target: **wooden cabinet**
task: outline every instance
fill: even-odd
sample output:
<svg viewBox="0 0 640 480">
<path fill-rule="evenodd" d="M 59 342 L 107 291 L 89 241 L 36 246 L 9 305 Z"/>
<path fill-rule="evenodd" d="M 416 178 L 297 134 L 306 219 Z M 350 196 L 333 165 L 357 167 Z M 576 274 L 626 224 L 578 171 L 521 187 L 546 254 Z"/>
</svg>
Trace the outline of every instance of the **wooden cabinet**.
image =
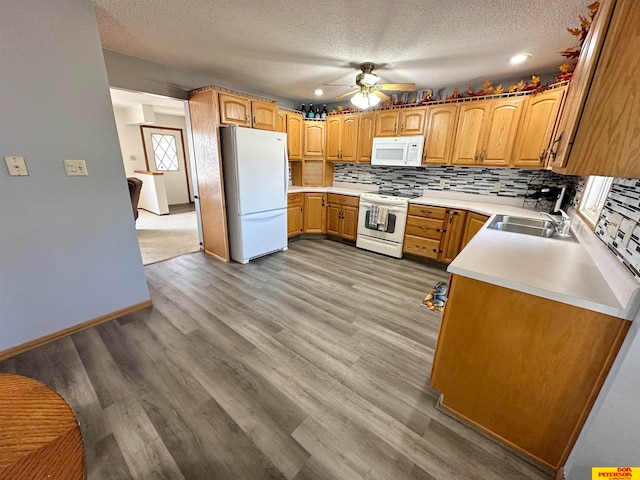
<svg viewBox="0 0 640 480">
<path fill-rule="evenodd" d="M 287 113 L 281 110 L 278 110 L 276 117 L 276 126 L 275 131 L 283 133 L 287 133 Z"/>
<path fill-rule="evenodd" d="M 640 151 L 640 123 L 637 118 L 640 107 L 640 57 L 637 53 L 640 49 L 640 2 L 628 0 L 602 1 L 582 51 L 574 76 L 568 88 L 566 103 L 556 136 L 557 143 L 553 150 L 557 155 L 550 165 L 558 172 L 575 175 L 596 175 L 640 178 L 640 163 L 637 156 Z"/>
<path fill-rule="evenodd" d="M 318 159 L 324 159 L 325 131 L 325 121 L 304 120 L 303 123 L 304 128 L 303 139 L 303 158 Z"/>
<path fill-rule="evenodd" d="M 431 106 L 427 108 L 427 125 L 425 147 L 423 154 L 423 164 L 449 164 L 451 161 L 459 105 L 455 104 Z"/>
<path fill-rule="evenodd" d="M 549 156 L 552 137 L 567 87 L 560 87 L 529 96 L 526 101 L 526 106 L 520 126 L 515 151 L 511 165 L 515 167 L 521 167 L 544 168 Z"/>
<path fill-rule="evenodd" d="M 335 236 L 348 240 L 355 241 L 357 232 L 359 197 L 354 196 L 333 194 L 328 194 L 327 219 L 326 233 Z"/>
<path fill-rule="evenodd" d="M 303 156 L 303 120 L 301 114 L 293 113 L 289 112 L 287 115 L 287 134 L 288 156 L 289 160 L 302 160 Z"/>
<path fill-rule="evenodd" d="M 231 124 L 244 127 L 275 131 L 278 111 L 277 103 L 254 100 L 237 95 L 219 92 L 220 123 L 225 124 Z"/>
<path fill-rule="evenodd" d="M 288 237 L 296 236 L 303 232 L 303 225 L 302 221 L 303 217 L 303 205 L 304 193 L 295 193 L 293 194 L 288 194 L 287 223 Z"/>
<path fill-rule="evenodd" d="M 304 196 L 303 221 L 303 233 L 325 233 L 326 229 L 325 224 L 325 214 L 326 194 L 322 193 L 305 193 Z"/>
<path fill-rule="evenodd" d="M 466 216 L 467 212 L 463 210 L 448 209 L 444 223 L 444 227 L 446 232 L 442 240 L 438 260 L 445 263 L 450 263 L 460 252 L 462 248 L 462 242 L 464 231 Z"/>
<path fill-rule="evenodd" d="M 631 322 L 589 310 L 459 276 L 453 275 L 435 354 L 431 377 L 431 386 L 442 394 L 442 408 L 537 461 L 556 471 L 563 465 L 582 427 L 624 338 Z"/>
<path fill-rule="evenodd" d="M 509 166 L 514 146 L 523 103 L 525 97 L 514 97 L 491 100 L 483 100 L 475 102 L 464 103 L 460 105 L 460 111 L 454 145 L 452 164 L 457 165 L 498 166 Z"/>
<path fill-rule="evenodd" d="M 462 240 L 460 246 L 460 252 L 468 244 L 475 234 L 479 232 L 489 218 L 488 216 L 480 214 L 473 212 L 467 212 Z"/>
<path fill-rule="evenodd" d="M 345 114 L 343 115 L 331 115 L 327 117 L 326 124 L 326 159 L 330 161 L 341 161 L 352 162 L 356 161 L 356 157 L 358 142 L 358 118 L 357 114 Z"/>
<path fill-rule="evenodd" d="M 376 112 L 375 137 L 398 136 L 410 136 L 423 135 L 424 133 L 426 114 L 426 107 L 417 107 L 413 108 L 387 110 Z"/>
<path fill-rule="evenodd" d="M 220 92 L 219 95 L 220 119 L 220 123 L 225 124 L 233 124 L 244 127 L 251 127 L 251 100 L 248 98 Z"/>
<path fill-rule="evenodd" d="M 371 162 L 372 148 L 372 144 L 375 133 L 375 120 L 376 116 L 374 112 L 368 112 L 364 113 L 361 113 L 358 120 L 358 132 L 356 162 L 369 163 Z"/>
</svg>

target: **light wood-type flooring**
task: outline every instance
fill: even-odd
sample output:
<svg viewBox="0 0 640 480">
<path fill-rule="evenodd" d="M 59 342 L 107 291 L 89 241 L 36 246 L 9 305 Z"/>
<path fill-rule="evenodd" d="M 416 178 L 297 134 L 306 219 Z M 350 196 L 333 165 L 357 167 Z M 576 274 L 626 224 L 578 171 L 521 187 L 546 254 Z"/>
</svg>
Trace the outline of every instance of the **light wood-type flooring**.
<svg viewBox="0 0 640 480">
<path fill-rule="evenodd" d="M 406 259 L 396 260 L 323 238 L 292 241 L 289 250 L 252 261 L 248 265 L 224 264 L 197 252 L 145 267 L 154 306 L 73 335 L 0 363 L 0 371 L 22 374 L 43 381 L 69 401 L 80 422 L 85 445 L 90 480 L 115 479 L 259 480 L 274 479 L 386 480 L 541 479 L 551 478 L 504 448 L 435 409 L 438 394 L 429 387 L 429 375 L 441 317 L 420 304 L 432 285 L 448 278 L 443 268 Z"/>
</svg>

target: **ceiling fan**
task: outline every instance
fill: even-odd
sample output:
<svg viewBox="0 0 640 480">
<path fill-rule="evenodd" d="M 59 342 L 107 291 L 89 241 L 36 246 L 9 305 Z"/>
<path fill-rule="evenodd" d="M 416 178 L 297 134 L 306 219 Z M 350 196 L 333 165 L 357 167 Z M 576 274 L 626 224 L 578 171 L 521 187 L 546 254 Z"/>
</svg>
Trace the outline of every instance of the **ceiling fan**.
<svg viewBox="0 0 640 480">
<path fill-rule="evenodd" d="M 381 100 L 385 101 L 391 98 L 382 91 L 411 91 L 415 90 L 415 83 L 377 84 L 381 79 L 377 74 L 373 73 L 375 66 L 373 63 L 364 63 L 360 66 L 361 72 L 356 77 L 356 84 L 359 88 L 336 97 L 336 100 L 344 98 L 353 95 L 351 102 L 359 108 L 368 108 L 377 105 Z"/>
</svg>

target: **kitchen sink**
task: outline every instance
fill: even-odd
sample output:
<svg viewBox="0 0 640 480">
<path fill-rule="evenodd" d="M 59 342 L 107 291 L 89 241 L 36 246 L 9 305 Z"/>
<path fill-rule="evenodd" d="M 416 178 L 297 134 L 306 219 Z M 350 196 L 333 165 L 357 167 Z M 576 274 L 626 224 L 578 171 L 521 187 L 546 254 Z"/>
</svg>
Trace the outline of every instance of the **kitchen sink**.
<svg viewBox="0 0 640 480">
<path fill-rule="evenodd" d="M 550 238 L 566 241 L 579 242 L 571 230 L 569 236 L 558 236 L 554 224 L 550 220 L 512 216 L 508 215 L 496 215 L 487 227 L 493 229 L 497 230 L 523 234 L 545 238 Z"/>
</svg>

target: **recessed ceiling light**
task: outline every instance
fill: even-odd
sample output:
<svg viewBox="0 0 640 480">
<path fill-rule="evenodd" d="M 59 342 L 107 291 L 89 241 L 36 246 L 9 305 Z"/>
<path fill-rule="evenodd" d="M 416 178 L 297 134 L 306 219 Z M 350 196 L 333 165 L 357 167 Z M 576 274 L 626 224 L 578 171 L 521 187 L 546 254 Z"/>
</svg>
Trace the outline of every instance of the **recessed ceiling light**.
<svg viewBox="0 0 640 480">
<path fill-rule="evenodd" d="M 321 96 L 324 93 L 322 89 L 316 89 L 312 92 L 317 96 Z"/>
<path fill-rule="evenodd" d="M 519 54 L 512 56 L 508 61 L 512 64 L 517 64 L 522 63 L 527 60 L 531 57 L 531 54 Z"/>
</svg>

